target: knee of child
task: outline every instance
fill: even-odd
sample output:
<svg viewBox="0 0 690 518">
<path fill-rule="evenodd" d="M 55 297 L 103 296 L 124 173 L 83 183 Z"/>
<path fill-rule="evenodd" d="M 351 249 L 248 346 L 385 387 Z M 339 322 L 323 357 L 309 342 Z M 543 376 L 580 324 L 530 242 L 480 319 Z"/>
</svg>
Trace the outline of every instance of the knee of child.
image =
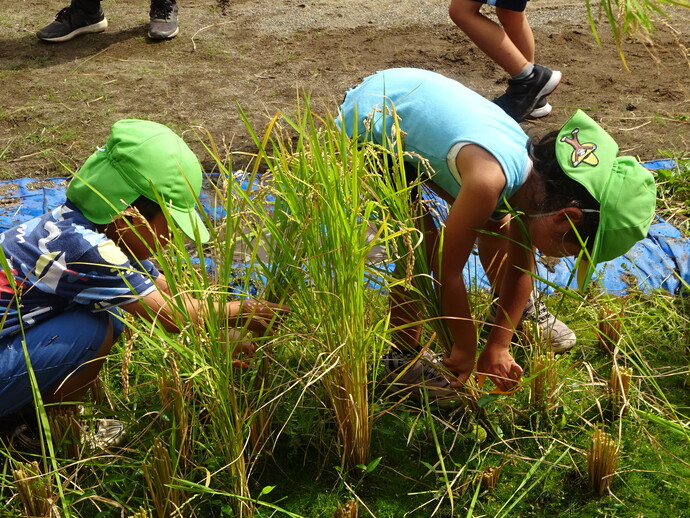
<svg viewBox="0 0 690 518">
<path fill-rule="evenodd" d="M 474 15 L 478 13 L 482 3 L 472 0 L 452 0 L 448 12 L 449 16 L 454 23 L 460 27 L 468 21 Z"/>
</svg>

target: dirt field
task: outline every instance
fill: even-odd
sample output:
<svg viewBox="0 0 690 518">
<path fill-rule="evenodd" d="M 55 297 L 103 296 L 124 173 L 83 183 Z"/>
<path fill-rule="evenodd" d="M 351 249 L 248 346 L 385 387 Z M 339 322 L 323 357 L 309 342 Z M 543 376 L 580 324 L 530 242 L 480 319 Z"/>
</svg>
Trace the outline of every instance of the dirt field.
<svg viewBox="0 0 690 518">
<path fill-rule="evenodd" d="M 458 79 L 490 98 L 504 91 L 506 74 L 475 48 L 447 17 L 447 0 L 228 0 L 224 14 L 214 0 L 180 0 L 181 35 L 171 41 L 153 44 L 144 38 L 149 9 L 147 0 L 106 0 L 103 5 L 110 24 L 105 34 L 84 36 L 63 44 L 48 44 L 37 41 L 35 31 L 50 21 L 65 2 L 53 0 L 2 0 L 0 15 L 0 178 L 65 176 L 65 167 L 76 168 L 98 146 L 103 144 L 111 124 L 121 118 L 147 118 L 170 125 L 182 133 L 205 162 L 209 156 L 190 131 L 197 125 L 209 131 L 224 153 L 235 153 L 234 166 L 241 168 L 253 146 L 236 107 L 241 106 L 258 132 L 276 111 L 294 113 L 297 100 L 309 92 L 318 112 L 335 111 L 345 89 L 377 70 L 401 65 L 432 69 Z M 538 61 L 563 72 L 564 80 L 550 101 L 555 107 L 553 114 L 540 122 L 524 124 L 526 130 L 540 132 L 558 127 L 577 106 L 586 110 L 618 138 L 622 151 L 648 160 L 670 153 L 676 156 L 690 152 L 690 27 L 688 10 L 679 9 L 670 19 L 675 30 L 660 24 L 652 46 L 628 40 L 624 48 L 631 72 L 625 71 L 605 25 L 601 25 L 604 46 L 598 47 L 585 19 L 584 1 L 532 0 L 528 7 L 537 42 Z"/>
</svg>

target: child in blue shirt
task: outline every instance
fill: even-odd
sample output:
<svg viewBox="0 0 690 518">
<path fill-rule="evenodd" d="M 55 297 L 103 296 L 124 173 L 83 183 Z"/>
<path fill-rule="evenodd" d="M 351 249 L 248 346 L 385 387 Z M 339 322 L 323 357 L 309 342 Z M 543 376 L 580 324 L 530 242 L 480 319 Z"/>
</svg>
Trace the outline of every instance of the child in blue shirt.
<svg viewBox="0 0 690 518">
<path fill-rule="evenodd" d="M 113 125 L 108 142 L 86 161 L 68 186 L 65 203 L 48 213 L 0 234 L 0 245 L 5 259 L 0 275 L 0 418 L 31 406 L 33 400 L 25 358 L 24 343 L 44 403 L 78 402 L 97 375 L 111 347 L 124 329 L 118 310 L 123 310 L 147 321 L 157 320 L 170 332 L 178 332 L 182 316 L 176 313 L 179 302 L 172 303 L 166 281 L 149 259 L 157 244 L 164 246 L 169 238 L 168 218 L 191 239 L 207 242 L 209 234 L 195 209 L 202 182 L 202 171 L 198 160 L 182 139 L 165 126 L 150 121 L 122 120 Z M 264 332 L 269 321 L 285 307 L 260 301 L 231 301 L 216 309 L 225 313 L 229 326 L 242 325 L 246 319 L 250 330 Z M 185 312 L 193 322 L 200 321 L 207 302 L 184 295 Z"/>
</svg>

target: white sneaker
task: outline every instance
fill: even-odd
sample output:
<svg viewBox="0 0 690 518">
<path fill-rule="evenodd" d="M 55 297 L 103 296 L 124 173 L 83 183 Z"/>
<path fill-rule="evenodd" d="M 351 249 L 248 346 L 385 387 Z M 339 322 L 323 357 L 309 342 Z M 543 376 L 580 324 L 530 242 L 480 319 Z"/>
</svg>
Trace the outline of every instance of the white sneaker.
<svg viewBox="0 0 690 518">
<path fill-rule="evenodd" d="M 121 445 L 124 441 L 126 437 L 126 428 L 123 422 L 113 419 L 105 419 L 102 418 L 94 420 L 91 428 L 84 432 L 83 439 L 84 443 L 92 450 L 103 450 Z"/>
<path fill-rule="evenodd" d="M 574 347 L 577 339 L 575 333 L 564 323 L 551 314 L 542 300 L 531 296 L 526 306 L 521 319 L 517 326 L 517 330 L 522 330 L 524 320 L 535 322 L 538 326 L 542 336 L 550 344 L 552 352 L 557 354 L 565 352 Z M 495 321 L 496 307 L 496 301 L 491 306 L 487 320 L 490 324 Z"/>
<path fill-rule="evenodd" d="M 552 111 L 552 106 L 548 102 L 546 97 L 542 97 L 537 103 L 533 110 L 529 114 L 526 118 L 532 119 L 536 119 L 544 117 L 549 115 Z"/>
</svg>

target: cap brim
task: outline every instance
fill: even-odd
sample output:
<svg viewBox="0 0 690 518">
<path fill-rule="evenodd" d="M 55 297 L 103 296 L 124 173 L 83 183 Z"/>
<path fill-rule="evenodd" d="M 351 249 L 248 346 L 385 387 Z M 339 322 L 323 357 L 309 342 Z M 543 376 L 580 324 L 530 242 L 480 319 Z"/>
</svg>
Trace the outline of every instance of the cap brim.
<svg viewBox="0 0 690 518">
<path fill-rule="evenodd" d="M 209 241 L 210 235 L 203 221 L 199 215 L 195 210 L 187 211 L 176 210 L 175 208 L 168 208 L 169 212 L 177 227 L 189 238 L 197 242 L 205 243 Z"/>
</svg>

